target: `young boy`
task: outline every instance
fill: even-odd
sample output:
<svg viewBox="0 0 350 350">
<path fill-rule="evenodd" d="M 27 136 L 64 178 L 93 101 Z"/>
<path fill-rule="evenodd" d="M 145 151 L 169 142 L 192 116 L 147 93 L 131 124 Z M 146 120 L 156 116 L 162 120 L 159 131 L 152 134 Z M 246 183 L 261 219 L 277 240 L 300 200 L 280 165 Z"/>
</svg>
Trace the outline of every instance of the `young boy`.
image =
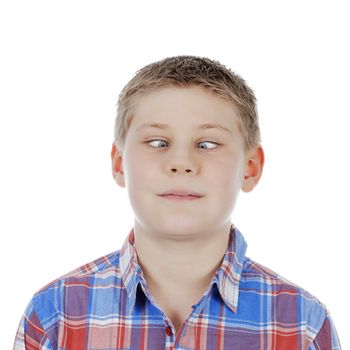
<svg viewBox="0 0 350 350">
<path fill-rule="evenodd" d="M 120 250 L 93 261 L 57 279 L 35 293 L 24 314 L 17 332 L 14 349 L 63 349 L 68 350 L 101 349 L 237 349 L 246 350 L 276 349 L 281 350 L 304 349 L 341 349 L 335 328 L 327 308 L 311 294 L 246 256 L 247 244 L 242 234 L 230 219 L 240 190 L 250 192 L 257 184 L 262 174 L 265 154 L 261 145 L 255 96 L 243 79 L 217 61 L 194 56 L 176 56 L 144 66 L 124 88 L 119 97 L 114 140 L 111 153 L 113 176 L 118 185 L 127 189 L 135 217 L 134 225 Z"/>
</svg>

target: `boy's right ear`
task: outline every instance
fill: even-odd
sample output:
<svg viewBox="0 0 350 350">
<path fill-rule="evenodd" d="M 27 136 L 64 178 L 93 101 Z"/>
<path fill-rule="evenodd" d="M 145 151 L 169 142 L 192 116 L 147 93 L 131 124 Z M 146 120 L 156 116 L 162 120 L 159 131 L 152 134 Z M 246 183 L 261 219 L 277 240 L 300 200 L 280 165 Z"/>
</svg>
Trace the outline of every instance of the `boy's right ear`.
<svg viewBox="0 0 350 350">
<path fill-rule="evenodd" d="M 123 167 L 123 156 L 121 152 L 113 141 L 111 153 L 112 169 L 112 173 L 113 177 L 117 184 L 121 187 L 126 187 L 125 184 L 124 174 Z"/>
</svg>

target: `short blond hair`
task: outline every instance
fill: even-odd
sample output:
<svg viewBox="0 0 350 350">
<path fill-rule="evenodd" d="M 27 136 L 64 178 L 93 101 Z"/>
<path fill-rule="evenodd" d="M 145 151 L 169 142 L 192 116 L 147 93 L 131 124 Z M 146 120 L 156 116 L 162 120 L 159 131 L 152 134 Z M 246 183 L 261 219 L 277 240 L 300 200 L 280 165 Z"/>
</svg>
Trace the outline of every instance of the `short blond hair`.
<svg viewBox="0 0 350 350">
<path fill-rule="evenodd" d="M 115 122 L 114 135 L 114 141 L 119 148 L 124 148 L 126 135 L 133 117 L 133 112 L 137 102 L 138 97 L 155 90 L 166 87 L 184 87 L 192 85 L 198 85 L 233 103 L 238 112 L 239 118 L 239 127 L 243 137 L 245 150 L 258 145 L 261 141 L 257 109 L 256 102 L 256 98 L 253 91 L 240 76 L 236 74 L 218 61 L 202 57 L 186 55 L 168 57 L 145 66 L 136 72 L 133 78 L 128 82 L 119 95 L 117 106 L 117 114 Z"/>
</svg>

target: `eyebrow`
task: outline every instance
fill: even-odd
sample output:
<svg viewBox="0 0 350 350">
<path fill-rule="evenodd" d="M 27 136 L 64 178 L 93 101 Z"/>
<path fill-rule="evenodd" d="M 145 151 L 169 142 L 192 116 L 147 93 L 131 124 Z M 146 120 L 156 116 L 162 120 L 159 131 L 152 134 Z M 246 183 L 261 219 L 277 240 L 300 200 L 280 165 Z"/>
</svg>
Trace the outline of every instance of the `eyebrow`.
<svg viewBox="0 0 350 350">
<path fill-rule="evenodd" d="M 218 124 L 206 123 L 205 124 L 199 125 L 198 129 L 216 129 L 228 132 L 231 136 L 232 135 L 232 131 L 229 129 L 225 127 Z M 143 129 L 150 128 L 156 128 L 165 130 L 170 128 L 170 126 L 166 124 L 158 123 L 147 123 L 140 126 L 136 129 L 137 132 Z"/>
</svg>

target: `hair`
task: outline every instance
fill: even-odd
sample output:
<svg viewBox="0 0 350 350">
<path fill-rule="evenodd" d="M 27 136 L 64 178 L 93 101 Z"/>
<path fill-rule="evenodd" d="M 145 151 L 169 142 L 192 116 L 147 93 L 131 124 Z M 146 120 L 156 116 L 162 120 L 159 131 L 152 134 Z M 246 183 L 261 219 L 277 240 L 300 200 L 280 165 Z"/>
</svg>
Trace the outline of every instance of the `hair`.
<svg viewBox="0 0 350 350">
<path fill-rule="evenodd" d="M 243 136 L 245 150 L 258 145 L 261 141 L 257 109 L 256 102 L 256 98 L 253 91 L 240 76 L 219 62 L 208 58 L 188 55 L 182 55 L 180 56 L 168 57 L 145 66 L 136 72 L 133 78 L 128 82 L 119 95 L 117 106 L 117 114 L 115 122 L 114 135 L 114 141 L 119 148 L 123 148 L 125 143 L 126 135 L 133 118 L 133 113 L 139 97 L 154 90 L 166 87 L 183 87 L 195 85 L 200 86 L 212 92 L 218 96 L 231 102 L 238 111 L 238 126 Z"/>
</svg>

